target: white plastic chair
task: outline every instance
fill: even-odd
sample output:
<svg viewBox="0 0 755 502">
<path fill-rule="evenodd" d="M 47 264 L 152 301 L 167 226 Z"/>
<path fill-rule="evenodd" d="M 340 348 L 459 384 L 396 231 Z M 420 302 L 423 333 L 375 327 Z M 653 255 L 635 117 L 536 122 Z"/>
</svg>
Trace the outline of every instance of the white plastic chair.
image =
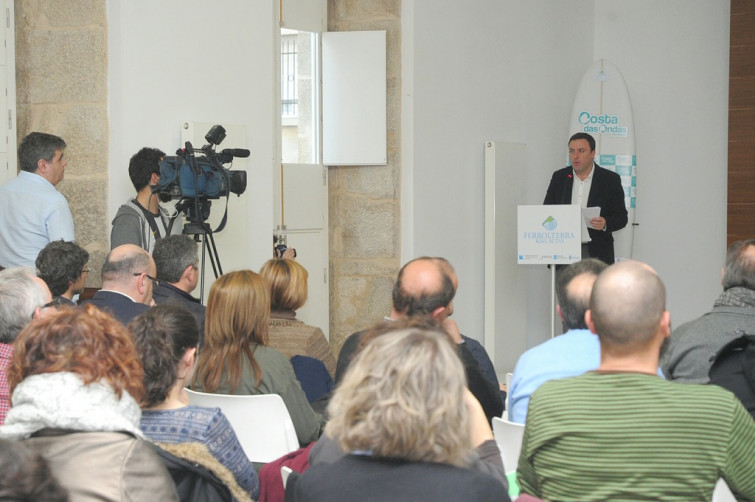
<svg viewBox="0 0 755 502">
<path fill-rule="evenodd" d="M 511 383 L 513 379 L 513 373 L 509 372 L 505 374 L 506 396 L 504 406 L 504 411 L 502 417 L 504 421 L 508 421 L 509 413 L 510 393 L 511 387 Z"/>
<path fill-rule="evenodd" d="M 719 479 L 715 487 L 712 498 L 712 502 L 737 502 L 735 497 L 726 483 L 723 479 Z"/>
<path fill-rule="evenodd" d="M 218 407 L 225 414 L 233 428 L 246 455 L 252 462 L 267 463 L 299 448 L 296 432 L 288 411 L 281 397 L 276 394 L 252 395 L 229 395 L 205 393 L 186 389 L 191 404 L 206 407 Z"/>
<path fill-rule="evenodd" d="M 501 452 L 504 468 L 506 473 L 515 472 L 517 468 L 525 426 L 521 424 L 506 421 L 497 417 L 492 418 L 493 431 L 496 442 Z"/>
<path fill-rule="evenodd" d="M 293 471 L 292 469 L 286 466 L 282 466 L 280 472 L 284 490 L 286 487 L 289 476 Z"/>
</svg>

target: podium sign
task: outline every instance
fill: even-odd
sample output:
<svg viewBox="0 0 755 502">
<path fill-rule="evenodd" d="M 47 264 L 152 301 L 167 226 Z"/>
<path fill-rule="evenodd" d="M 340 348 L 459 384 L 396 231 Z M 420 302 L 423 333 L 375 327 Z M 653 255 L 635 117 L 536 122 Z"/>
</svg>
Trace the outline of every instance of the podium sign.
<svg viewBox="0 0 755 502">
<path fill-rule="evenodd" d="M 518 249 L 517 247 L 518 264 L 569 264 L 581 260 L 581 208 L 577 205 L 518 205 L 517 231 Z"/>
</svg>

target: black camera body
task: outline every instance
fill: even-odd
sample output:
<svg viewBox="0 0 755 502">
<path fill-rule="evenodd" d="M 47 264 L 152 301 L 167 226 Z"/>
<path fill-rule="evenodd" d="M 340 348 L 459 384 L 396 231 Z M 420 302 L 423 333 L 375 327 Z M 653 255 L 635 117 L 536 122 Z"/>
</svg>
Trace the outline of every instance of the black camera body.
<svg viewBox="0 0 755 502">
<path fill-rule="evenodd" d="M 247 149 L 225 149 L 219 152 L 214 149 L 225 137 L 225 129 L 219 125 L 214 125 L 204 138 L 211 143 L 195 150 L 189 141 L 185 143 L 185 148 L 177 151 L 175 156 L 167 156 L 160 163 L 160 182 L 152 188 L 152 192 L 157 193 L 162 201 L 190 198 L 215 199 L 226 197 L 231 193 L 242 195 L 247 187 L 247 171 L 226 169 L 222 165 L 230 162 L 236 157 L 246 158 L 251 154 Z"/>
<path fill-rule="evenodd" d="M 286 244 L 279 244 L 274 246 L 274 247 L 276 254 L 275 256 L 278 258 L 282 258 L 284 254 L 287 250 L 288 248 Z M 290 248 L 293 250 L 293 254 L 294 258 L 297 257 L 297 253 L 295 248 Z"/>
<path fill-rule="evenodd" d="M 227 196 L 230 192 L 239 195 L 245 192 L 247 182 L 247 171 L 225 169 L 219 163 L 213 162 L 207 157 L 195 157 L 193 166 L 191 160 L 181 156 L 166 156 L 160 163 L 160 182 L 152 188 L 152 192 L 158 192 L 161 200 L 165 201 L 186 198 L 197 198 L 216 199 Z"/>
</svg>

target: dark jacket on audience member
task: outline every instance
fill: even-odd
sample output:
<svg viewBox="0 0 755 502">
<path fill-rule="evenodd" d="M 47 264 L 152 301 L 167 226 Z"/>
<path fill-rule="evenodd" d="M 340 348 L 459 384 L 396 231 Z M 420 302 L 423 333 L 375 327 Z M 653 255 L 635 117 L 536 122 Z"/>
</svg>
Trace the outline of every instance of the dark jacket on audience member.
<svg viewBox="0 0 755 502">
<path fill-rule="evenodd" d="M 469 468 L 491 476 L 498 480 L 508 493 L 508 481 L 506 476 L 500 451 L 495 441 L 491 439 L 484 442 L 474 449 L 474 457 L 471 461 Z M 318 465 L 324 463 L 334 463 L 347 455 L 340 447 L 336 441 L 323 434 L 314 445 L 309 454 L 309 465 Z M 513 470 L 516 466 L 509 466 L 509 470 Z"/>
<path fill-rule="evenodd" d="M 755 420 L 755 333 L 744 335 L 732 341 L 723 347 L 714 358 L 709 374 L 711 384 L 719 385 L 735 394 L 740 400 L 751 415 Z"/>
<path fill-rule="evenodd" d="M 100 290 L 90 299 L 81 304 L 91 304 L 99 309 L 109 313 L 126 326 L 133 318 L 149 309 L 147 305 L 140 303 L 134 301 L 127 296 L 118 292 Z"/>
<path fill-rule="evenodd" d="M 157 305 L 168 304 L 175 304 L 184 308 L 194 316 L 198 323 L 200 336 L 200 345 L 204 344 L 204 331 L 206 307 L 198 299 L 178 288 L 162 280 L 158 286 L 153 289 L 153 300 Z"/>
<path fill-rule="evenodd" d="M 298 502 L 354 502 L 366 500 L 373 502 L 394 502 L 398 501 L 433 502 L 444 500 L 455 500 L 471 502 L 510 501 L 505 489 L 498 480 L 474 470 L 437 463 L 413 462 L 350 454 L 331 464 L 312 465 L 302 476 L 289 477 L 286 489 L 286 500 Z"/>
</svg>

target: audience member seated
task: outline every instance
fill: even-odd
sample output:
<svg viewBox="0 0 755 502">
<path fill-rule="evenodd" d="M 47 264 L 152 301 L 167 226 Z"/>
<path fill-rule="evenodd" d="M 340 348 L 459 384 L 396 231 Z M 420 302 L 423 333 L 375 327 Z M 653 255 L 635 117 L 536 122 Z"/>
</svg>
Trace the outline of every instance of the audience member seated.
<svg viewBox="0 0 755 502">
<path fill-rule="evenodd" d="M 138 402 L 144 395 L 143 372 L 129 331 L 111 316 L 91 306 L 78 309 L 61 309 L 31 323 L 16 339 L 13 357 L 8 373 L 13 405 L 0 429 L 0 438 L 22 440 L 25 445 L 45 458 L 58 482 L 69 491 L 71 500 L 136 501 L 177 500 L 174 483 L 151 445 L 143 440 L 139 424 L 141 414 Z"/>
<path fill-rule="evenodd" d="M 681 325 L 675 329 L 669 338 L 662 352 L 661 367 L 666 378 L 686 383 L 707 383 L 712 357 L 727 343 L 739 337 L 744 333 L 755 334 L 755 239 L 734 242 L 728 249 L 725 266 L 722 271 L 722 280 L 723 292 L 715 302 L 712 310 L 701 317 Z"/>
<path fill-rule="evenodd" d="M 259 482 L 252 465 L 246 456 L 231 425 L 219 408 L 209 408 L 190 405 L 185 389 L 193 374 L 199 339 L 199 334 L 195 318 L 188 311 L 177 305 L 161 305 L 153 308 L 133 319 L 129 325 L 144 369 L 144 383 L 146 396 L 142 403 L 141 429 L 148 438 L 159 443 L 191 443 L 184 451 L 200 450 L 206 454 L 193 459 L 201 464 L 207 453 L 213 456 L 212 471 L 224 471 L 225 476 L 219 476 L 229 485 L 237 500 L 244 497 L 238 493 L 243 489 L 253 500 L 259 497 Z"/>
<path fill-rule="evenodd" d="M 596 278 L 607 266 L 603 261 L 593 258 L 588 258 L 558 270 L 556 292 L 558 303 L 557 311 L 568 331 L 526 351 L 519 359 L 515 367 L 509 393 L 509 420 L 518 423 L 525 423 L 530 396 L 542 383 L 554 379 L 580 375 L 597 368 L 600 363 L 600 343 L 597 336 L 589 330 L 585 322 L 584 315 L 589 306 L 590 295 Z"/>
<path fill-rule="evenodd" d="M 740 400 L 753 418 L 755 419 L 755 334 L 745 334 L 724 346 L 715 357 L 709 373 L 710 383 L 724 388 L 735 394 Z"/>
<path fill-rule="evenodd" d="M 30 450 L 20 443 L 0 439 L 0 500 L 10 502 L 68 502 L 68 495 L 52 475 L 46 461 L 38 454 Z"/>
<path fill-rule="evenodd" d="M 35 262 L 38 276 L 47 283 L 54 299 L 58 299 L 62 304 L 74 306 L 73 297 L 83 291 L 86 279 L 90 270 L 87 266 L 89 255 L 87 251 L 73 242 L 60 240 L 50 242 L 40 252 Z"/>
<path fill-rule="evenodd" d="M 308 273 L 302 265 L 291 259 L 271 259 L 264 264 L 259 273 L 266 280 L 270 291 L 271 312 L 268 336 L 269 340 L 268 345 L 284 354 L 289 359 L 296 355 L 302 355 L 318 359 L 323 362 L 331 377 L 335 376 L 336 362 L 332 350 L 321 329 L 304 323 L 296 318 L 296 311 L 306 303 L 308 295 Z"/>
<path fill-rule="evenodd" d="M 431 316 L 441 324 L 456 344 L 466 372 L 469 389 L 481 404 L 489 421 L 502 415 L 504 410 L 503 400 L 497 380 L 491 381 L 484 375 L 477 360 L 467 347 L 456 323 L 448 317 L 453 314 L 453 299 L 455 295 L 457 282 L 456 275 L 446 259 L 431 257 L 420 257 L 407 262 L 400 270 L 394 283 L 392 293 L 392 308 L 389 319 L 396 320 L 408 317 L 418 317 Z M 349 336 L 345 341 L 338 356 L 336 372 L 336 386 L 340 382 L 354 354 L 360 345 L 364 330 Z"/>
<path fill-rule="evenodd" d="M 717 480 L 722 477 L 738 499 L 755 500 L 755 422 L 733 394 L 713 385 L 685 385 L 665 380 L 656 374 L 660 348 L 670 329 L 670 314 L 665 309 L 665 287 L 652 268 L 639 262 L 625 261 L 606 268 L 595 281 L 586 318 L 590 330 L 598 334 L 601 346 L 601 364 L 596 371 L 579 376 L 545 382 L 531 397 L 516 479 L 522 492 L 547 500 L 711 500 Z"/>
<path fill-rule="evenodd" d="M 6 415 L 10 407 L 10 388 L 7 377 L 7 370 L 13 355 L 13 344 L 18 336 L 31 320 L 40 318 L 55 310 L 48 307 L 52 299 L 50 291 L 42 279 L 36 277 L 32 269 L 24 268 L 11 268 L 0 271 L 0 425 L 4 423 Z"/>
<path fill-rule="evenodd" d="M 147 310 L 153 303 L 152 298 L 153 284 L 156 280 L 156 269 L 154 261 L 148 253 L 136 245 L 130 244 L 124 244 L 113 249 L 106 257 L 102 270 L 102 288 L 89 300 L 83 303 L 92 305 L 113 315 L 125 325 L 137 315 Z"/>
<path fill-rule="evenodd" d="M 283 354 L 267 346 L 270 303 L 267 285 L 262 277 L 250 270 L 240 270 L 221 275 L 211 286 L 207 304 L 205 334 L 205 345 L 200 353 L 192 386 L 196 390 L 213 393 L 242 395 L 277 394 L 281 396 L 290 414 L 300 443 L 307 444 L 317 439 L 320 433 L 321 417 L 312 410 L 288 360 Z"/>
<path fill-rule="evenodd" d="M 314 464 L 302 475 L 288 479 L 286 499 L 297 501 L 390 501 L 401 500 L 424 501 L 453 500 L 478 501 L 509 500 L 505 487 L 498 479 L 469 468 L 479 433 L 492 440 L 492 434 L 480 405 L 466 388 L 464 369 L 447 334 L 439 329 L 407 328 L 374 337 L 354 359 L 329 405 L 330 418 L 325 433 L 347 454 L 334 462 Z"/>
<path fill-rule="evenodd" d="M 205 318 L 205 306 L 201 304 L 200 300 L 192 296 L 191 292 L 196 288 L 200 280 L 199 260 L 197 243 L 189 235 L 171 235 L 156 242 L 152 254 L 156 267 L 156 271 L 159 284 L 154 287 L 153 294 L 153 300 L 158 305 L 169 303 L 179 304 L 193 314 L 199 326 L 200 340 L 200 347 L 203 343 Z"/>
<path fill-rule="evenodd" d="M 492 435 L 490 426 L 486 419 L 484 423 L 476 425 L 474 429 L 474 438 L 475 454 L 471 460 L 470 467 L 493 476 L 500 480 L 503 485 L 508 486 L 500 451 Z M 392 321 L 387 321 L 377 325 L 370 329 L 365 331 L 358 351 L 360 351 L 375 338 L 399 330 L 411 329 L 420 330 L 440 331 L 449 336 L 431 316 L 416 316 Z M 338 443 L 324 434 L 315 444 L 310 454 L 310 463 L 314 465 L 323 462 L 332 463 L 345 456 L 345 452 L 339 447 Z M 480 408 L 479 402 L 475 400 L 476 405 L 473 411 Z"/>
<path fill-rule="evenodd" d="M 504 402 L 506 398 L 506 392 L 499 381 L 493 364 L 483 345 L 475 339 L 460 333 L 461 342 L 477 362 L 481 374 L 495 387 L 501 389 L 501 398 Z M 458 290 L 458 277 L 453 267 L 449 261 L 441 257 L 435 257 L 434 259 L 451 279 L 454 287 L 454 295 Z M 449 317 L 453 314 L 453 302 L 450 305 Z"/>
</svg>

